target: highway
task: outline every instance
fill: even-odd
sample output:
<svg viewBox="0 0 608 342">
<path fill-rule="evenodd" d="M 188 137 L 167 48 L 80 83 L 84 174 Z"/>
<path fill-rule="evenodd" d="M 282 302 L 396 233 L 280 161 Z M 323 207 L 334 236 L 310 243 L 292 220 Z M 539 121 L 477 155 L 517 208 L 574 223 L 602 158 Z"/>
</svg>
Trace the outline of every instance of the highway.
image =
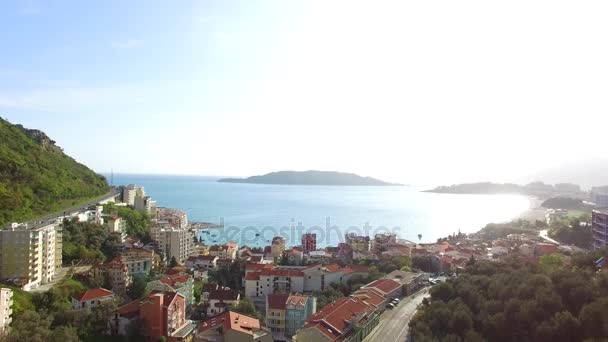
<svg viewBox="0 0 608 342">
<path fill-rule="evenodd" d="M 396 308 L 391 310 L 387 309 L 380 317 L 380 322 L 378 326 L 365 340 L 366 342 L 381 341 L 406 341 L 408 330 L 408 326 L 411 319 L 415 313 L 419 304 L 421 304 L 424 298 L 429 296 L 428 292 L 428 288 L 424 288 L 412 295 L 401 299 L 401 303 Z"/>
</svg>

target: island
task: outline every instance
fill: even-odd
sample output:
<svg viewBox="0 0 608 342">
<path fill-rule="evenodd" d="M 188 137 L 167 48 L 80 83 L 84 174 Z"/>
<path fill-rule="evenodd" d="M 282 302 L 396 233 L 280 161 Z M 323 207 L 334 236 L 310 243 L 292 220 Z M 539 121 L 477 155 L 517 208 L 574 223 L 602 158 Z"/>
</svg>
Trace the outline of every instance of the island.
<svg viewBox="0 0 608 342">
<path fill-rule="evenodd" d="M 540 181 L 536 181 L 525 185 L 521 185 L 510 183 L 494 183 L 490 182 L 470 183 L 459 184 L 448 186 L 440 186 L 430 190 L 424 191 L 427 192 L 453 194 L 513 194 L 531 196 L 546 199 L 557 197 L 565 197 L 575 199 L 586 199 L 589 195 L 584 191 L 582 191 L 579 185 L 568 183 L 546 184 Z"/>
<path fill-rule="evenodd" d="M 364 177 L 351 173 L 346 173 L 331 171 L 320 171 L 310 170 L 308 171 L 282 171 L 274 172 L 263 175 L 253 176 L 246 178 L 229 178 L 219 179 L 218 182 L 227 183 L 269 184 L 284 185 L 324 185 L 347 186 L 401 186 L 401 184 L 385 182 L 371 177 Z"/>
</svg>

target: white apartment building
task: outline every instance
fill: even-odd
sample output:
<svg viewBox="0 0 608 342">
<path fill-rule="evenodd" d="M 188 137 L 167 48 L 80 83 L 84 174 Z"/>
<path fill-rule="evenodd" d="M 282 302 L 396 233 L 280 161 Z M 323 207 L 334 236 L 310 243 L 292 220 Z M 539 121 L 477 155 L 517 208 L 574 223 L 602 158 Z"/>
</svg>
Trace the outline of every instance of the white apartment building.
<svg viewBox="0 0 608 342">
<path fill-rule="evenodd" d="M 187 214 L 180 210 L 171 208 L 161 207 L 157 207 L 156 210 L 156 217 L 159 223 L 163 225 L 167 225 L 172 227 L 184 229 L 188 227 L 188 221 Z"/>
<path fill-rule="evenodd" d="M 12 321 L 13 292 L 11 289 L 5 288 L 1 288 L 0 291 L 0 336 L 6 334 L 10 325 Z"/>
<path fill-rule="evenodd" d="M 15 283 L 27 291 L 52 281 L 55 276 L 55 269 L 62 266 L 62 230 L 61 225 L 55 222 L 29 225 L 13 223 L 9 228 L 0 230 L 0 279 Z"/>
<path fill-rule="evenodd" d="M 150 196 L 136 196 L 134 203 L 134 208 L 139 211 L 148 214 L 150 217 L 155 218 L 156 216 L 156 201 L 152 200 Z"/>
<path fill-rule="evenodd" d="M 135 199 L 138 197 L 144 197 L 145 195 L 145 191 L 143 187 L 132 184 L 129 185 L 123 188 L 122 193 L 122 201 L 127 204 L 133 206 L 135 206 Z"/>
<path fill-rule="evenodd" d="M 191 230 L 177 228 L 154 226 L 151 231 L 152 238 L 154 239 L 165 256 L 166 261 L 169 262 L 174 257 L 179 263 L 183 264 L 194 251 L 194 234 Z"/>
</svg>

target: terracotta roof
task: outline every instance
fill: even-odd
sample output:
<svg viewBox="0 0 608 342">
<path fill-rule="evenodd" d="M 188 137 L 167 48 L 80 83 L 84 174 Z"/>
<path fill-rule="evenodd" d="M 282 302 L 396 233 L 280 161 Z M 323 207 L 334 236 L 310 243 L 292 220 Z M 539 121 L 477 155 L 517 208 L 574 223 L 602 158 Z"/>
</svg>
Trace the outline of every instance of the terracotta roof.
<svg viewBox="0 0 608 342">
<path fill-rule="evenodd" d="M 356 297 L 351 297 L 339 299 L 330 303 L 324 307 L 318 312 L 308 318 L 303 328 L 316 328 L 331 339 L 335 340 L 348 334 L 351 330 L 349 327 L 351 320 L 356 317 L 363 319 L 368 315 L 376 311 L 373 307 Z"/>
<path fill-rule="evenodd" d="M 209 300 L 233 301 L 234 301 L 238 300 L 239 296 L 239 292 L 235 290 L 223 289 L 218 289 L 214 290 L 209 291 Z"/>
<path fill-rule="evenodd" d="M 305 274 L 301 271 L 292 270 L 284 269 L 263 269 L 258 273 L 263 276 L 273 276 L 294 277 L 303 277 L 304 275 Z"/>
<path fill-rule="evenodd" d="M 364 288 L 375 288 L 379 290 L 383 293 L 387 294 L 401 287 L 402 285 L 398 282 L 395 281 L 391 279 L 379 279 L 369 284 L 364 286 Z"/>
<path fill-rule="evenodd" d="M 176 275 L 181 273 L 185 273 L 188 269 L 187 267 L 183 266 L 176 266 L 172 268 L 171 268 L 164 272 L 165 275 Z"/>
<path fill-rule="evenodd" d="M 219 285 L 214 283 L 207 283 L 202 285 L 202 291 L 205 292 L 209 292 L 212 290 L 217 290 L 219 287 Z"/>
<path fill-rule="evenodd" d="M 385 303 L 386 299 L 383 295 L 372 288 L 368 288 L 370 289 L 362 289 L 354 293 L 353 296 L 354 296 L 361 299 L 367 303 L 372 305 L 376 307 L 378 307 L 384 303 Z"/>
<path fill-rule="evenodd" d="M 228 311 L 206 320 L 201 323 L 199 327 L 199 332 L 204 332 L 208 330 L 216 329 L 222 325 L 224 332 L 224 334 L 229 330 L 234 330 L 246 334 L 253 335 L 253 332 L 261 328 L 259 320 L 242 314 Z"/>
<path fill-rule="evenodd" d="M 285 294 L 270 294 L 272 295 L 267 295 L 267 307 L 268 309 L 277 310 L 285 310 L 286 306 L 286 302 L 289 297 L 289 295 Z"/>
<path fill-rule="evenodd" d="M 354 265 L 350 265 L 343 268 L 343 270 L 344 274 L 361 273 L 368 273 L 369 271 L 369 267 L 365 266 Z"/>
<path fill-rule="evenodd" d="M 291 294 L 287 299 L 285 304 L 288 305 L 305 305 L 307 301 L 310 297 L 308 296 L 295 293 L 296 294 Z"/>
<path fill-rule="evenodd" d="M 114 294 L 113 292 L 102 288 L 98 288 L 94 289 L 88 290 L 82 293 L 73 298 L 80 302 L 84 301 L 93 300 L 99 298 L 110 296 Z"/>
<path fill-rule="evenodd" d="M 256 281 L 260 279 L 260 272 L 248 272 L 246 275 L 246 280 Z"/>
<path fill-rule="evenodd" d="M 336 273 L 334 272 L 339 272 L 341 269 L 341 267 L 337 264 L 332 264 L 325 266 L 325 269 L 329 272 Z"/>
<path fill-rule="evenodd" d="M 188 274 L 179 274 L 175 275 L 171 275 L 167 277 L 159 279 L 159 281 L 172 287 L 175 288 L 177 284 L 187 283 L 186 282 L 192 277 Z"/>
</svg>

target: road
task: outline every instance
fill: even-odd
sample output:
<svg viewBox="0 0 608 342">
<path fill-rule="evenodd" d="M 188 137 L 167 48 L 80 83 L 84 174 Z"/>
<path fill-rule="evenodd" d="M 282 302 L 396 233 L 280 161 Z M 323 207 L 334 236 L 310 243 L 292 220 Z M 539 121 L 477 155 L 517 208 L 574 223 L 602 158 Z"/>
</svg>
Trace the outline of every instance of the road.
<svg viewBox="0 0 608 342">
<path fill-rule="evenodd" d="M 548 229 L 544 229 L 539 232 L 539 237 L 542 239 L 555 244 L 559 245 L 559 242 L 548 237 Z"/>
<path fill-rule="evenodd" d="M 408 330 L 408 326 L 411 319 L 415 313 L 419 304 L 421 304 L 424 298 L 429 296 L 428 292 L 428 288 L 424 288 L 412 295 L 401 299 L 401 303 L 393 310 L 386 310 L 380 317 L 380 322 L 378 326 L 365 340 L 366 342 L 381 341 L 406 341 Z"/>
</svg>

